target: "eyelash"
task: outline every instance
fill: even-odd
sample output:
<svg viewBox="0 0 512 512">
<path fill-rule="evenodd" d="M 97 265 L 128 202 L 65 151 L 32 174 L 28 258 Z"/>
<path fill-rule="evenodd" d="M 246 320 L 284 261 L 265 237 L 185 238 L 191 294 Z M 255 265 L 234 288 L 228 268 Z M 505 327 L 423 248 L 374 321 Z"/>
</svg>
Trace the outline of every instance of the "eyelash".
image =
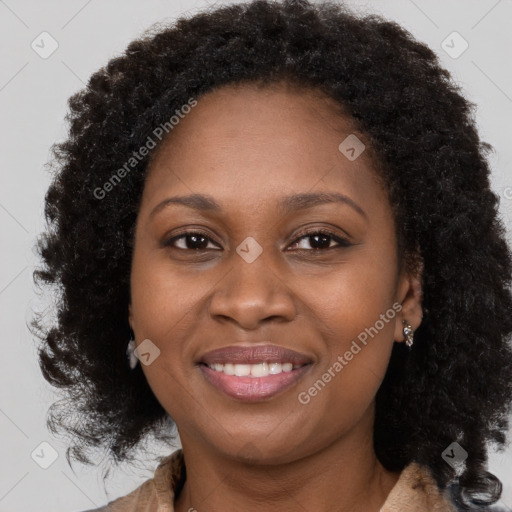
<svg viewBox="0 0 512 512">
<path fill-rule="evenodd" d="M 324 249 L 299 249 L 296 251 L 316 252 L 320 252 L 332 249 L 345 248 L 350 247 L 352 244 L 345 238 L 339 236 L 328 230 L 320 229 L 322 230 L 308 231 L 297 234 L 297 237 L 291 245 L 295 245 L 299 240 L 317 235 L 322 235 L 330 238 L 339 244 L 335 247 L 328 247 Z M 180 239 L 190 236 L 198 235 L 212 242 L 211 238 L 206 233 L 199 231 L 188 231 L 173 237 L 164 243 L 164 247 L 170 247 L 182 251 L 190 251 L 197 252 L 209 250 L 210 249 L 186 249 L 173 247 L 173 243 Z"/>
</svg>

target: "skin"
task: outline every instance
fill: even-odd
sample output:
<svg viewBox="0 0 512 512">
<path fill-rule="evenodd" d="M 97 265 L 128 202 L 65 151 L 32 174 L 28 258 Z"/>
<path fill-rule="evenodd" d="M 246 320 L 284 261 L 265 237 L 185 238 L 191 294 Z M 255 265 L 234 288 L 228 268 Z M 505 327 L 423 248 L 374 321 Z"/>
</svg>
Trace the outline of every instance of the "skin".
<svg viewBox="0 0 512 512">
<path fill-rule="evenodd" d="M 385 374 L 394 341 L 404 342 L 402 318 L 416 330 L 422 319 L 420 277 L 399 270 L 394 219 L 386 192 L 379 182 L 368 150 L 351 162 L 337 148 L 355 129 L 332 100 L 315 91 L 295 89 L 282 83 L 272 87 L 226 86 L 204 96 L 163 142 L 150 164 L 137 221 L 131 279 L 129 318 L 137 344 L 148 337 L 160 350 L 160 355 L 143 370 L 156 397 L 178 426 L 187 468 L 187 481 L 175 504 L 176 511 L 274 510 L 357 511 L 379 511 L 400 474 L 387 471 L 376 458 L 372 442 L 375 396 Z M 300 382 L 271 399 L 254 403 L 237 401 L 213 387 L 204 377 L 196 361 L 208 351 L 235 344 L 249 345 L 267 341 L 301 352 L 314 360 Z M 308 390 L 365 329 L 373 325 L 396 302 L 403 307 L 306 406 L 298 401 L 298 393 Z M 364 216 L 346 203 L 327 203 L 283 214 L 277 208 L 281 197 L 319 191 L 346 195 L 364 211 Z M 167 197 L 193 194 L 207 194 L 221 205 L 220 212 L 198 210 L 173 203 L 152 216 L 151 211 Z M 235 251 L 249 235 L 262 246 L 263 253 L 250 264 Z M 341 247 L 332 237 L 320 246 L 300 231 L 313 235 L 320 227 L 352 243 Z M 164 242 L 185 232 L 200 229 L 207 237 L 199 245 L 186 236 L 165 247 Z"/>
</svg>

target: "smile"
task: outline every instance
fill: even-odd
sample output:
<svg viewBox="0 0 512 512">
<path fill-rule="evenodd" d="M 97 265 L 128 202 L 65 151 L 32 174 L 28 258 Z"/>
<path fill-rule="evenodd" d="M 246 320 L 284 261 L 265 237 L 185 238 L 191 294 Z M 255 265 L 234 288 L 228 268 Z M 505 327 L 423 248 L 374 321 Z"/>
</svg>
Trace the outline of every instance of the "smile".
<svg viewBox="0 0 512 512">
<path fill-rule="evenodd" d="M 200 364 L 199 367 L 207 382 L 215 388 L 231 398 L 246 402 L 255 402 L 268 400 L 274 397 L 295 385 L 311 368 L 312 364 L 293 367 L 292 363 L 264 363 L 248 365 L 244 364 L 217 364 L 213 368 L 205 364 Z"/>
<path fill-rule="evenodd" d="M 229 363 L 223 364 L 215 363 L 212 365 L 208 365 L 209 368 L 217 372 L 222 372 L 227 375 L 242 377 L 246 376 L 255 378 L 260 377 L 265 377 L 269 375 L 277 375 L 283 372 L 290 372 L 294 369 L 300 368 L 303 365 L 294 365 L 290 362 L 281 363 L 277 362 L 264 362 L 257 364 L 245 364 Z"/>
</svg>

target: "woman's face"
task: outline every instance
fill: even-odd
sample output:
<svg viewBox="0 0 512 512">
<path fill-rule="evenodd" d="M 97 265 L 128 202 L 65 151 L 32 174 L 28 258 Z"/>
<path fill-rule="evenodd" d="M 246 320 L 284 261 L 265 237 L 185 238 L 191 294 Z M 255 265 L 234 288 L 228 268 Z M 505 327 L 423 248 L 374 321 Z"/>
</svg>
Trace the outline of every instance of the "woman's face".
<svg viewBox="0 0 512 512">
<path fill-rule="evenodd" d="M 228 86 L 204 96 L 174 128 L 150 165 L 137 222 L 131 280 L 130 322 L 138 344 L 145 340 L 141 366 L 157 399 L 176 422 L 183 446 L 193 443 L 230 457 L 254 456 L 271 463 L 290 462 L 320 450 L 356 430 L 368 434 L 372 427 L 374 398 L 386 371 L 394 340 L 403 341 L 402 317 L 416 328 L 422 319 L 417 280 L 399 274 L 394 223 L 387 195 L 376 180 L 368 153 L 350 139 L 339 149 L 340 144 L 354 132 L 348 121 L 337 114 L 333 101 L 310 92 L 297 92 L 282 86 L 262 89 Z M 256 348 L 264 345 L 293 350 L 298 357 L 266 349 L 240 353 L 240 348 Z M 234 350 L 209 358 L 208 352 L 228 347 Z M 299 368 L 288 371 L 290 362 Z M 193 196 L 186 201 L 168 201 Z"/>
</svg>

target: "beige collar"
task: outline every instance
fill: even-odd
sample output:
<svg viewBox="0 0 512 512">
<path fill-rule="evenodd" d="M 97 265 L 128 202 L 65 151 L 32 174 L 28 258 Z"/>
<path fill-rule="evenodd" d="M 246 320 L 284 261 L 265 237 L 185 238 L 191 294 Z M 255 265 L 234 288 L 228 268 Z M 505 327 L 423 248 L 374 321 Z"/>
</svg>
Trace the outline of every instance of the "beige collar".
<svg viewBox="0 0 512 512">
<path fill-rule="evenodd" d="M 174 512 L 174 495 L 182 487 L 185 477 L 185 468 L 182 449 L 176 451 L 162 461 L 156 470 L 153 478 L 145 482 L 131 493 L 110 503 L 108 510 L 112 512 Z M 456 508 L 451 503 L 447 495 L 440 491 L 427 468 L 411 462 L 402 472 L 397 482 L 389 494 L 380 512 L 456 512 Z"/>
</svg>

